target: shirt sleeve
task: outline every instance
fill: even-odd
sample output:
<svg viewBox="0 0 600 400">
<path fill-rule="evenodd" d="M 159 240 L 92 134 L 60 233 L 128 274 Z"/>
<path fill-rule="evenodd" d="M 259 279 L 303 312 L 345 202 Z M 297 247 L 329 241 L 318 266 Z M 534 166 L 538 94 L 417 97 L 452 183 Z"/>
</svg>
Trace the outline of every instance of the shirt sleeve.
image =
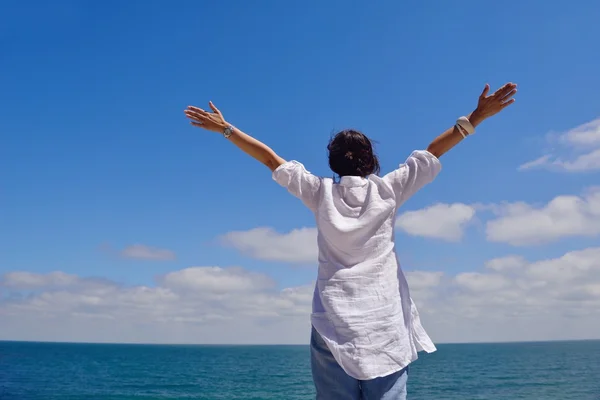
<svg viewBox="0 0 600 400">
<path fill-rule="evenodd" d="M 301 200 L 307 207 L 313 211 L 317 209 L 318 205 L 322 179 L 312 174 L 305 169 L 304 165 L 297 161 L 288 161 L 278 167 L 273 173 L 273 179 L 280 185 L 285 188 L 293 195 Z"/>
<path fill-rule="evenodd" d="M 409 198 L 424 186 L 433 181 L 441 169 L 441 164 L 438 158 L 429 152 L 424 150 L 419 150 L 413 152 L 403 164 L 397 169 L 384 176 L 383 180 L 387 182 L 392 188 L 396 196 L 397 207 L 399 207 Z"/>
</svg>

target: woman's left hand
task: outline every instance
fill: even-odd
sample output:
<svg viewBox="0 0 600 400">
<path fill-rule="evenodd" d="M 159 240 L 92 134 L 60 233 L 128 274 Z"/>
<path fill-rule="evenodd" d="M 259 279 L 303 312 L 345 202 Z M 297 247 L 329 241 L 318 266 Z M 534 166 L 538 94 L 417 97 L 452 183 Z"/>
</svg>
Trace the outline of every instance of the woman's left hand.
<svg viewBox="0 0 600 400">
<path fill-rule="evenodd" d="M 221 112 L 216 108 L 212 102 L 208 103 L 213 112 L 208 112 L 200 108 L 193 106 L 188 106 L 184 112 L 191 121 L 192 125 L 214 132 L 223 133 L 224 131 L 229 125 L 225 120 Z"/>
<path fill-rule="evenodd" d="M 514 96 L 517 92 L 517 85 L 513 83 L 508 83 L 489 96 L 490 87 L 487 83 L 478 100 L 478 104 L 476 110 L 471 114 L 470 121 L 475 126 L 484 120 L 495 115 L 515 102 Z"/>
<path fill-rule="evenodd" d="M 489 96 L 490 87 L 487 83 L 479 98 L 477 107 L 467 118 L 474 128 L 487 118 L 497 114 L 515 102 L 514 96 L 517 92 L 517 85 L 513 83 L 508 83 Z M 447 130 L 439 136 L 428 146 L 427 150 L 432 154 L 438 158 L 444 154 L 465 138 L 467 133 L 459 126 L 457 120 L 457 124 Z"/>
</svg>

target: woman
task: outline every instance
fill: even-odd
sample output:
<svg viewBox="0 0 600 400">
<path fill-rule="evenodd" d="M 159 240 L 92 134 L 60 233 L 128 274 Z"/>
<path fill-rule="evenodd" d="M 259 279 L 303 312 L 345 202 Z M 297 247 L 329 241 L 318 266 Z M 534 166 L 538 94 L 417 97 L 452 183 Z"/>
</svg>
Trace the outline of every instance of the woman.
<svg viewBox="0 0 600 400">
<path fill-rule="evenodd" d="M 516 84 L 508 83 L 491 95 L 487 84 L 480 96 L 477 107 L 469 116 L 459 118 L 456 124 L 441 134 L 423 151 L 414 151 L 398 169 L 379 178 L 379 163 L 368 137 L 354 130 L 342 130 L 328 143 L 329 167 L 341 178 L 337 181 L 312 175 L 298 161 L 285 161 L 270 148 L 227 122 L 220 111 L 210 102 L 211 112 L 191 106 L 184 110 L 192 125 L 222 134 L 235 145 L 270 169 L 274 180 L 303 202 L 315 214 L 318 230 L 319 268 L 313 301 L 311 345 L 311 365 L 318 400 L 391 400 L 406 399 L 406 384 L 409 364 L 417 359 L 417 351 L 434 352 L 435 347 L 421 325 L 418 312 L 410 296 L 407 282 L 398 262 L 394 244 L 394 221 L 398 208 L 411 196 L 434 179 L 441 169 L 439 158 L 469 135 L 484 120 L 496 114 L 514 102 Z"/>
</svg>

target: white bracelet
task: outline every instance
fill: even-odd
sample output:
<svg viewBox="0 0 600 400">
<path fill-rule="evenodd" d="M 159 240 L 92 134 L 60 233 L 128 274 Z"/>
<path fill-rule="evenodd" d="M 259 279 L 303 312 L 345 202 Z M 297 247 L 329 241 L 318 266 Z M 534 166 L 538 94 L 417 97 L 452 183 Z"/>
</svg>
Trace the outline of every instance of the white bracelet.
<svg viewBox="0 0 600 400">
<path fill-rule="evenodd" d="M 455 126 L 459 133 L 462 135 L 463 139 L 465 139 L 467 135 L 463 132 L 463 128 L 460 125 L 456 124 Z"/>
<path fill-rule="evenodd" d="M 456 125 L 463 129 L 467 134 L 467 135 L 471 135 L 475 133 L 475 129 L 467 117 L 463 116 L 456 121 Z"/>
</svg>

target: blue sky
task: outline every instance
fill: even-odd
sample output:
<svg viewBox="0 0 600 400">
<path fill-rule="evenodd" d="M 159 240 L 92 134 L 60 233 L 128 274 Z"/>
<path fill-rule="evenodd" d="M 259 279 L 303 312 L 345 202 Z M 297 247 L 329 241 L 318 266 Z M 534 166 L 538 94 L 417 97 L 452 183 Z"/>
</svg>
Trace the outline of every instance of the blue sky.
<svg viewBox="0 0 600 400">
<path fill-rule="evenodd" d="M 96 276 L 126 287 L 156 287 L 163 276 L 194 266 L 242 267 L 244 271 L 272 279 L 277 289 L 310 285 L 315 275 L 314 264 L 299 255 L 297 263 L 275 256 L 261 256 L 256 244 L 225 243 L 220 236 L 267 226 L 277 238 L 295 229 L 315 227 L 311 213 L 272 181 L 268 169 L 247 157 L 220 136 L 189 127 L 182 110 L 191 104 L 203 107 L 212 99 L 229 121 L 273 147 L 283 158 L 301 160 L 313 173 L 328 175 L 325 146 L 331 133 L 346 126 L 360 129 L 377 141 L 384 172 L 395 168 L 413 149 L 421 149 L 459 117 L 472 111 L 485 82 L 496 88 L 510 80 L 520 85 L 516 103 L 496 118 L 485 122 L 474 135 L 442 158 L 443 170 L 436 181 L 410 200 L 402 211 L 418 211 L 439 203 L 459 203 L 477 210 L 452 238 L 434 233 L 414 234 L 399 228 L 397 240 L 404 269 L 431 273 L 441 271 L 450 279 L 462 273 L 481 273 L 487 260 L 514 254 L 534 262 L 597 246 L 599 231 L 581 224 L 597 221 L 596 205 L 586 195 L 598 182 L 596 163 L 570 168 L 560 161 L 598 145 L 600 140 L 569 147 L 568 132 L 599 117 L 596 88 L 600 87 L 597 16 L 600 4 L 581 0 L 575 8 L 556 2 L 381 2 L 371 5 L 342 1 L 276 2 L 192 2 L 130 1 L 126 2 L 32 1 L 6 4 L 0 16 L 0 102 L 0 187 L 0 275 L 4 276 L 4 301 L 32 288 L 8 283 L 12 272 L 26 272 L 42 278 L 57 270 L 81 280 Z M 489 233 L 487 222 L 515 214 L 496 209 L 505 203 L 524 202 L 537 210 L 559 195 L 578 196 L 575 206 L 521 221 L 554 225 L 550 218 L 571 215 L 583 221 L 537 241 L 531 231 L 518 247 L 500 234 Z M 162 249 L 156 260 L 140 259 L 130 246 Z M 0 338 L 18 336 L 25 325 L 15 319 Z M 541 161 L 536 167 L 519 170 L 519 166 L 549 154 L 560 162 Z M 583 201 L 586 208 L 578 214 L 567 214 Z M 586 131 L 594 135 L 598 126 L 593 124 Z"/>
</svg>

